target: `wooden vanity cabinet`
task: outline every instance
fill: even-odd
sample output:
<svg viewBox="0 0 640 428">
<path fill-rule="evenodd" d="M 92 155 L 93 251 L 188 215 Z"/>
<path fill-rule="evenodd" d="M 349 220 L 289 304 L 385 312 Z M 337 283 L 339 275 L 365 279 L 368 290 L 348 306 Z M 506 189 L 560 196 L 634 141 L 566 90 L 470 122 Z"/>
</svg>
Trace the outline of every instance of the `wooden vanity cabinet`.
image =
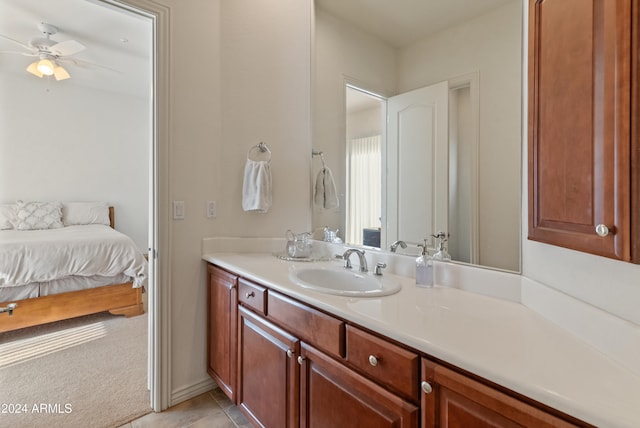
<svg viewBox="0 0 640 428">
<path fill-rule="evenodd" d="M 387 390 L 309 345 L 301 343 L 300 417 L 300 428 L 384 427 L 395 428 L 417 428 L 419 423 L 419 408 Z"/>
<path fill-rule="evenodd" d="M 422 371 L 421 428 L 435 427 L 448 428 L 484 427 L 501 428 L 525 427 L 538 428 L 566 428 L 586 425 L 575 425 L 491 387 L 462 374 L 423 358 L 422 363 Z"/>
<path fill-rule="evenodd" d="M 231 400 L 235 402 L 236 383 L 237 375 L 237 312 L 238 308 L 237 291 L 238 276 L 232 274 L 218 267 L 208 264 L 207 269 L 208 276 L 207 299 L 207 372 L 216 382 L 221 389 Z"/>
<path fill-rule="evenodd" d="M 528 171 L 529 239 L 615 259 L 640 263 L 640 215 L 637 210 L 640 200 L 640 142 L 638 118 L 638 7 L 632 8 L 633 0 L 529 0 L 529 46 Z"/>
<path fill-rule="evenodd" d="M 238 365 L 239 373 L 237 399 L 237 404 L 255 425 L 267 428 L 290 428 L 297 427 L 298 413 L 298 376 L 299 372 L 297 360 L 299 353 L 299 340 L 285 331 L 241 306 L 239 310 Z"/>
<path fill-rule="evenodd" d="M 237 404 L 255 426 L 270 428 L 290 427 L 325 428 L 352 426 L 418 428 L 419 410 L 417 406 L 345 365 L 345 322 L 274 291 L 266 290 L 266 306 L 254 303 L 264 300 L 250 294 L 261 287 L 240 279 L 240 306 L 238 310 L 238 375 Z M 380 357 L 392 361 L 391 354 L 379 352 Z"/>
<path fill-rule="evenodd" d="M 367 332 L 353 325 L 346 325 L 346 362 L 378 383 L 409 401 L 417 403 L 419 399 L 419 382 L 415 381 L 419 378 L 420 358 L 417 353 L 391 343 L 383 338 Z"/>
<path fill-rule="evenodd" d="M 268 288 L 239 277 L 209 264 L 208 320 L 209 324 L 208 369 L 209 373 L 256 427 L 275 428 L 338 428 L 354 426 L 407 428 L 528 427 L 590 427 L 579 421 L 462 372 L 433 361 L 423 354 Z"/>
</svg>

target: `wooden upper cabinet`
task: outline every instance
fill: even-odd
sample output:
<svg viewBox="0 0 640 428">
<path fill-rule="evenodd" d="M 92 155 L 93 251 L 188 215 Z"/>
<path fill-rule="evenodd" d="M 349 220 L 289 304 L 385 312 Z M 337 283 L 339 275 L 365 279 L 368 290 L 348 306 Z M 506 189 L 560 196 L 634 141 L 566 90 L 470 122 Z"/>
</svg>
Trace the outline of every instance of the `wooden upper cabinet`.
<svg viewBox="0 0 640 428">
<path fill-rule="evenodd" d="M 637 228 L 640 223 L 637 207 L 640 192 L 638 188 L 637 81 L 631 78 L 637 74 L 637 59 L 631 48 L 637 38 L 637 8 L 632 9 L 632 0 L 529 0 L 529 152 L 529 239 L 621 260 L 639 262 Z M 601 237 L 596 230 L 600 224 L 601 231 L 606 227 L 609 233 Z"/>
</svg>

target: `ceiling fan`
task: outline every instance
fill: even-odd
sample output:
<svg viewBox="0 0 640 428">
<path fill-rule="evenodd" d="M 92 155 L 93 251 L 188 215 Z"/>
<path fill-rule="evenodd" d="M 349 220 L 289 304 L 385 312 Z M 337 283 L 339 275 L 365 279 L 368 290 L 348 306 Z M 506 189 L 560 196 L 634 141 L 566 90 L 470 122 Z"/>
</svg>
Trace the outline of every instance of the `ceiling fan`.
<svg viewBox="0 0 640 428">
<path fill-rule="evenodd" d="M 58 29 L 53 25 L 42 22 L 37 25 L 43 37 L 37 37 L 32 39 L 26 44 L 7 36 L 0 34 L 0 38 L 10 41 L 18 45 L 27 50 L 27 52 L 4 51 L 0 53 L 18 54 L 26 56 L 38 57 L 38 60 L 32 63 L 27 67 L 26 71 L 38 77 L 49 76 L 54 76 L 56 80 L 64 80 L 70 78 L 69 72 L 59 63 L 66 61 L 70 61 L 76 65 L 85 62 L 74 58 L 72 56 L 84 50 L 85 46 L 74 40 L 70 40 L 58 42 L 49 38 L 58 32 Z"/>
</svg>

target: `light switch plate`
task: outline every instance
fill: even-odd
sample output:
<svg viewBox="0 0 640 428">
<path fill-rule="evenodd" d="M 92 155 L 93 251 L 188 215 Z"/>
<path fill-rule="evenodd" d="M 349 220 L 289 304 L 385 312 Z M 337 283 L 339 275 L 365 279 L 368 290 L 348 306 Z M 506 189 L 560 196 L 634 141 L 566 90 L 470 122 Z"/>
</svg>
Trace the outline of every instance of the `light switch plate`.
<svg viewBox="0 0 640 428">
<path fill-rule="evenodd" d="M 206 217 L 209 218 L 214 218 L 217 216 L 217 212 L 216 203 L 215 201 L 207 201 L 206 208 Z"/>
<path fill-rule="evenodd" d="M 176 220 L 183 220 L 185 217 L 185 206 L 184 201 L 173 201 L 173 219 Z"/>
</svg>

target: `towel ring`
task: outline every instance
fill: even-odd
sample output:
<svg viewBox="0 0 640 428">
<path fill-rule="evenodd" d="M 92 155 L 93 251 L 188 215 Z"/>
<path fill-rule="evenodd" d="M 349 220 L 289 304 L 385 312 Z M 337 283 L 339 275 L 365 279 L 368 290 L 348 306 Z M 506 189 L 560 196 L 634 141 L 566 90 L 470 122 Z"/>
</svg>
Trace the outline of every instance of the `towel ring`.
<svg viewBox="0 0 640 428">
<path fill-rule="evenodd" d="M 257 151 L 257 154 L 263 153 L 267 153 L 268 154 L 267 161 L 270 161 L 271 157 L 271 152 L 269 148 L 264 142 L 260 142 L 250 148 L 247 154 L 247 158 L 251 160 L 251 156 L 254 151 Z"/>
<path fill-rule="evenodd" d="M 325 168 L 326 168 L 323 151 L 320 151 L 312 150 L 312 156 L 320 156 L 323 170 Z"/>
</svg>

